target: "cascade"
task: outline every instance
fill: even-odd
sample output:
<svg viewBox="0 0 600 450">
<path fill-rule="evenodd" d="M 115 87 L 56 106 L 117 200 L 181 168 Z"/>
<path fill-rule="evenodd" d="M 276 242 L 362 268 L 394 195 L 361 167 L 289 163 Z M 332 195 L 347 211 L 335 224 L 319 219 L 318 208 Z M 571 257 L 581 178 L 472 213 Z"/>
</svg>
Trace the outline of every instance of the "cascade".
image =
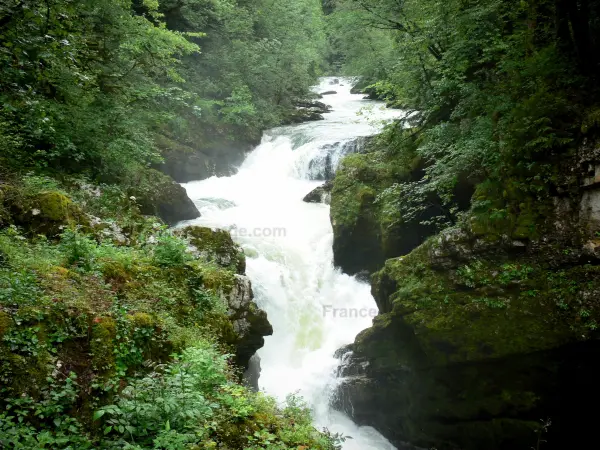
<svg viewBox="0 0 600 450">
<path fill-rule="evenodd" d="M 260 388 L 282 401 L 290 394 L 299 393 L 313 410 L 315 426 L 353 437 L 344 444 L 344 450 L 394 450 L 393 446 L 375 430 L 369 427 L 359 427 L 343 414 L 332 409 L 330 399 L 338 380 L 336 374 L 340 361 L 333 355 L 339 348 L 352 342 L 358 333 L 369 326 L 377 310 L 368 285 L 333 268 L 333 233 L 329 218 L 329 206 L 304 203 L 303 197 L 323 182 L 318 179 L 330 178 L 344 154 L 359 151 L 365 137 L 375 135 L 386 122 L 401 115 L 401 111 L 386 109 L 383 103 L 363 99 L 361 95 L 350 94 L 351 80 L 344 80 L 343 85 L 336 85 L 337 94 L 327 95 L 323 101 L 332 106 L 333 111 L 325 115 L 325 120 L 277 128 L 266 132 L 260 145 L 249 154 L 237 173 L 229 177 L 217 177 L 184 184 L 189 196 L 198 207 L 203 217 L 185 223 L 229 230 L 247 254 L 247 273 L 253 284 L 256 303 L 266 311 L 275 333 L 265 339 L 265 346 L 257 353 L 261 361 Z M 326 91 L 331 80 L 324 78 L 314 91 Z"/>
</svg>

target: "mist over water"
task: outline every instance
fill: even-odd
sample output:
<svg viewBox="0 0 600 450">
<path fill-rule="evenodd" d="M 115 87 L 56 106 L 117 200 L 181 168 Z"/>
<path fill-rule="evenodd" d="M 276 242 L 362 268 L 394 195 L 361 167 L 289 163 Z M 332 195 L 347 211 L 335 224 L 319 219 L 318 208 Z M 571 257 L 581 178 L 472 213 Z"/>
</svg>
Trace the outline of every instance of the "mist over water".
<svg viewBox="0 0 600 450">
<path fill-rule="evenodd" d="M 275 333 L 265 339 L 265 345 L 259 352 L 262 370 L 259 383 L 261 389 L 283 401 L 288 394 L 298 392 L 314 410 L 316 426 L 353 437 L 343 445 L 346 450 L 395 449 L 388 441 L 370 427 L 358 427 L 345 415 L 330 409 L 330 398 L 337 381 L 335 375 L 339 361 L 332 356 L 337 349 L 352 342 L 358 333 L 371 325 L 371 314 L 350 314 L 348 310 L 366 311 L 377 309 L 369 285 L 343 274 L 333 267 L 332 236 L 328 205 L 303 203 L 303 197 L 323 182 L 311 180 L 326 161 L 335 168 L 344 153 L 344 143 L 361 136 L 373 135 L 381 128 L 382 122 L 401 115 L 400 111 L 386 109 L 383 103 L 363 100 L 363 96 L 350 94 L 351 80 L 339 79 L 343 86 L 330 84 L 333 80 L 327 77 L 315 91 L 337 90 L 338 94 L 326 96 L 322 101 L 332 106 L 334 111 L 325 115 L 326 120 L 278 128 L 266 132 L 260 146 L 250 153 L 237 174 L 231 177 L 213 178 L 184 185 L 190 197 L 197 205 L 203 217 L 186 223 L 230 230 L 247 255 L 247 273 L 252 281 L 257 304 L 266 311 Z M 347 310 L 344 318 L 338 310 L 335 318 L 333 308 Z"/>
</svg>

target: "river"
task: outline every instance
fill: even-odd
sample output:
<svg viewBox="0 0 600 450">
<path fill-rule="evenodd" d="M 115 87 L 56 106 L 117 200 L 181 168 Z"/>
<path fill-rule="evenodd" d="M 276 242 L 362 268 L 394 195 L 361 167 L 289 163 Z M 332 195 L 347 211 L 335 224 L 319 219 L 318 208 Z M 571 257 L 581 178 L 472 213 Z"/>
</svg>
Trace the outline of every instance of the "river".
<svg viewBox="0 0 600 450">
<path fill-rule="evenodd" d="M 334 90 L 338 93 L 326 96 L 322 101 L 332 106 L 333 111 L 325 115 L 325 120 L 272 129 L 265 133 L 261 144 L 249 154 L 236 175 L 229 177 L 216 177 L 183 185 L 198 207 L 203 217 L 186 223 L 230 230 L 247 255 L 247 273 L 253 284 L 257 304 L 266 311 L 275 333 L 265 339 L 265 345 L 259 352 L 262 370 L 259 381 L 262 390 L 282 400 L 289 394 L 298 392 L 313 410 L 316 426 L 352 437 L 344 445 L 344 450 L 395 449 L 386 439 L 371 427 L 359 427 L 343 414 L 333 410 L 329 401 L 337 381 L 335 375 L 338 362 L 333 355 L 337 349 L 352 342 L 360 331 L 370 326 L 376 306 L 370 292 L 370 286 L 342 273 L 333 267 L 333 234 L 329 216 L 329 205 L 303 203 L 303 197 L 323 182 L 312 180 L 329 164 L 335 167 L 344 153 L 344 144 L 359 137 L 376 134 L 384 122 L 401 115 L 401 111 L 388 109 L 380 102 L 363 100 L 363 96 L 350 94 L 351 80 L 339 78 L 340 84 L 333 84 L 333 78 L 324 78 L 315 90 L 319 92 Z"/>
</svg>

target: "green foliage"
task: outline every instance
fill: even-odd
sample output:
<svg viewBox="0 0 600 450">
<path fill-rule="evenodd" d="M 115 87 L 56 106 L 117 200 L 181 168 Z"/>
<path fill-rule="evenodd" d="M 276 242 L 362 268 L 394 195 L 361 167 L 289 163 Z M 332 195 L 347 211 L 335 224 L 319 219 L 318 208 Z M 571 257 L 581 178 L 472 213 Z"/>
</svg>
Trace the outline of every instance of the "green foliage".
<svg viewBox="0 0 600 450">
<path fill-rule="evenodd" d="M 66 414 L 76 405 L 79 388 L 77 381 L 77 377 L 73 372 L 61 379 L 50 377 L 48 386 L 42 393 L 38 400 L 26 395 L 19 398 L 7 398 L 5 411 L 0 414 L 0 444 L 7 448 L 15 449 L 64 449 L 79 448 L 84 449 L 92 447 L 92 442 L 84 433 L 81 423 Z"/>
<path fill-rule="evenodd" d="M 86 271 L 91 271 L 94 265 L 95 255 L 98 247 L 95 241 L 91 238 L 76 231 L 68 230 L 61 236 L 61 242 L 60 249 L 64 255 L 66 260 L 66 264 L 79 267 Z"/>
<path fill-rule="evenodd" d="M 0 5 L 0 102 L 3 106 L 0 116 L 0 131 L 3 163 L 13 167 L 76 173 L 84 172 L 96 179 L 125 180 L 139 169 L 160 161 L 160 154 L 153 138 L 158 133 L 174 134 L 180 141 L 205 146 L 216 140 L 259 135 L 263 128 L 279 122 L 295 97 L 305 95 L 315 78 L 324 46 L 320 2 L 316 0 L 274 2 L 270 0 L 249 4 L 243 1 L 220 0 L 152 1 L 113 0 L 73 2 L 62 0 L 45 4 L 28 0 Z"/>
<path fill-rule="evenodd" d="M 235 332 L 224 296 L 231 291 L 235 274 L 242 273 L 246 263 L 228 234 L 200 228 L 174 235 L 153 218 L 147 219 L 137 213 L 135 201 L 124 197 L 121 189 L 85 184 L 71 203 L 85 213 L 87 208 L 105 216 L 116 213 L 118 222 L 129 221 L 131 230 L 121 230 L 126 239 L 118 245 L 102 236 L 102 228 L 87 227 L 67 228 L 55 241 L 42 236 L 25 235 L 15 225 L 0 231 L 0 415 L 0 447 L 19 449 L 166 449 L 211 448 L 296 449 L 302 445 L 317 450 L 334 450 L 342 437 L 319 432 L 313 426 L 309 410 L 296 402 L 282 409 L 271 399 L 241 386 L 232 354 L 240 336 Z M 31 176 L 18 189 L 22 198 L 37 198 L 41 192 L 55 192 L 66 198 L 71 185 L 81 186 L 84 181 L 65 180 L 62 184 L 51 178 Z M 197 253 L 187 252 L 192 240 Z M 254 314 L 252 303 L 245 314 Z"/>
<path fill-rule="evenodd" d="M 366 92 L 412 112 L 405 122 L 413 134 L 416 147 L 409 154 L 416 153 L 425 164 L 425 174 L 417 183 L 396 184 L 379 196 L 389 198 L 391 211 L 402 217 L 416 216 L 434 194 L 443 200 L 442 205 L 449 213 L 439 216 L 447 219 L 462 202 L 457 198 L 455 189 L 460 183 L 474 185 L 487 182 L 510 186 L 509 196 L 501 191 L 489 191 L 478 199 L 479 214 L 503 211 L 520 236 L 535 235 L 515 223 L 519 205 L 544 201 L 557 183 L 556 162 L 571 154 L 583 138 L 582 133 L 596 134 L 598 92 L 594 82 L 597 72 L 595 44 L 591 36 L 598 31 L 596 1 L 589 0 L 589 9 L 574 9 L 567 15 L 564 1 L 533 2 L 488 0 L 480 2 L 448 1 L 338 0 L 327 20 L 333 60 L 343 73 L 362 76 L 360 85 Z M 405 135 L 389 133 L 388 150 L 396 155 L 407 152 Z"/>
<path fill-rule="evenodd" d="M 182 239 L 167 232 L 159 236 L 154 249 L 154 260 L 158 266 L 175 267 L 182 266 L 191 258 L 187 252 L 188 244 Z"/>
<path fill-rule="evenodd" d="M 208 347 L 185 350 L 180 359 L 167 366 L 155 368 L 151 374 L 130 384 L 121 394 L 116 404 L 103 407 L 94 414 L 94 419 L 103 418 L 103 433 L 112 437 L 116 445 L 126 445 L 135 443 L 143 448 L 164 448 L 152 446 L 154 442 L 175 442 L 180 445 L 191 444 L 202 440 L 205 434 L 204 425 L 219 405 L 206 398 L 207 394 L 227 383 L 226 370 L 226 356 L 218 355 Z M 184 447 L 166 447 L 170 448 L 186 448 Z"/>
</svg>

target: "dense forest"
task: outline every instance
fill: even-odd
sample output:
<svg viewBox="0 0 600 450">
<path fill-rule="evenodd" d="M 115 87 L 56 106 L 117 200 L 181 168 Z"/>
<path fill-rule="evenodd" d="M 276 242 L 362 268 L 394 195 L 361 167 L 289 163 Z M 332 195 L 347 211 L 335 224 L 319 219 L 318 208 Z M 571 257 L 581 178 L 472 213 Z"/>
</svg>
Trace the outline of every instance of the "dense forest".
<svg viewBox="0 0 600 450">
<path fill-rule="evenodd" d="M 600 127 L 600 0 L 0 0 L 0 447 L 14 449 L 337 449 L 345 437 L 314 429 L 307 405 L 292 396 L 286 406 L 241 384 L 241 373 L 273 328 L 253 301 L 243 253 L 227 233 L 194 226 L 174 231 L 168 226 L 200 215 L 178 182 L 229 172 L 268 128 L 305 120 L 302 105 L 317 105 L 310 89 L 321 75 L 357 76 L 355 91 L 407 112 L 404 119 L 387 126 L 363 151 L 345 157 L 330 187 L 335 263 L 348 274 L 369 274 L 380 313 L 373 327 L 358 335 L 347 370 L 356 380 L 343 386 L 337 406 L 359 423 L 373 426 L 398 446 L 407 441 L 422 447 L 442 449 L 575 448 L 593 434 L 595 418 L 581 409 L 583 396 L 593 403 L 600 395 L 591 374 L 600 324 L 600 213 L 598 132 Z"/>
</svg>

